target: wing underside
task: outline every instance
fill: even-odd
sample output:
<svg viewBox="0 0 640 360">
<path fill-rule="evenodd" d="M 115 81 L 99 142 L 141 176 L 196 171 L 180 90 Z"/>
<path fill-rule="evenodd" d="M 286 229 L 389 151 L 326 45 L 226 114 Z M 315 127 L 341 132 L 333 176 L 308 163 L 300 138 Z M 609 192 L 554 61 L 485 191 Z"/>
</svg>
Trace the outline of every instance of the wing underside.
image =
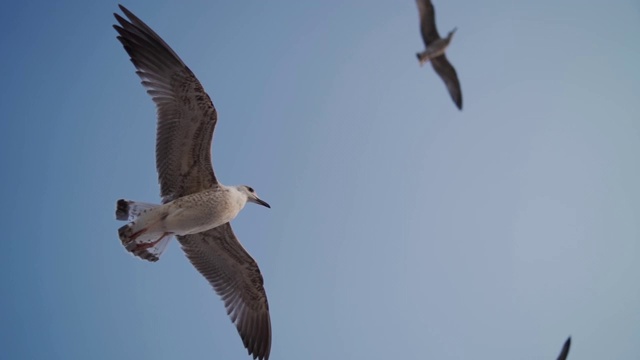
<svg viewBox="0 0 640 360">
<path fill-rule="evenodd" d="M 213 133 L 217 120 L 217 113 L 209 97 L 196 77 L 171 48 L 148 26 L 124 7 L 120 6 L 128 20 L 114 13 L 119 25 L 113 25 L 119 34 L 118 39 L 125 48 L 137 70 L 136 72 L 156 105 L 157 111 L 156 162 L 161 192 L 164 202 L 209 188 L 217 183 L 211 162 L 211 144 Z"/>
<path fill-rule="evenodd" d="M 183 250 L 193 265 L 211 285 L 224 302 L 228 314 L 235 325 L 249 353 L 260 359 L 268 359 L 271 343 L 271 326 L 267 299 L 263 284 L 263 278 L 256 262 L 242 246 L 236 237 L 229 223 L 201 233 L 177 237 Z"/>
</svg>

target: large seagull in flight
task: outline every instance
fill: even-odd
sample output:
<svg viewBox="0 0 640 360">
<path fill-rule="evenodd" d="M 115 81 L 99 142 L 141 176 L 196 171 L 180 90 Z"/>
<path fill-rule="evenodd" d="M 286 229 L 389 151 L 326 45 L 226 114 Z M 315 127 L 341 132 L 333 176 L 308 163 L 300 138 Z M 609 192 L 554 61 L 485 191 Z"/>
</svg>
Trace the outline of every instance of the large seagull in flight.
<svg viewBox="0 0 640 360">
<path fill-rule="evenodd" d="M 156 166 L 161 190 L 162 205 L 125 200 L 117 200 L 116 219 L 130 222 L 119 229 L 119 236 L 126 249 L 142 259 L 157 261 L 171 238 L 175 236 L 194 267 L 204 276 L 224 302 L 227 311 L 250 355 L 255 359 L 268 360 L 271 346 L 271 325 L 267 299 L 263 284 L 263 279 L 257 264 L 238 241 L 229 222 L 234 219 L 248 201 L 269 207 L 250 186 L 225 186 L 217 181 L 211 162 L 211 143 L 217 115 L 214 105 L 196 77 L 173 50 L 146 24 L 124 7 L 120 6 L 127 20 L 116 13 L 118 38 L 129 55 L 145 88 L 157 106 Z"/>
</svg>

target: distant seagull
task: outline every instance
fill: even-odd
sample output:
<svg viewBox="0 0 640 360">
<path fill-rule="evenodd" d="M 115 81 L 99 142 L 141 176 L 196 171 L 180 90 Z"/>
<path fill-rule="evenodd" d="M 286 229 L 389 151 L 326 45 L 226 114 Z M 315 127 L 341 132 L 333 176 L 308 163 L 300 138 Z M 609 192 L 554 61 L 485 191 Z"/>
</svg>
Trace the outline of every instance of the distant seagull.
<svg viewBox="0 0 640 360">
<path fill-rule="evenodd" d="M 564 344 L 561 352 L 557 359 L 558 360 L 566 360 L 568 355 L 571 343 L 571 337 L 569 337 L 565 342 Z"/>
<path fill-rule="evenodd" d="M 113 25 L 119 34 L 118 38 L 129 55 L 145 88 L 157 106 L 156 168 L 158 172 L 163 205 L 159 205 L 123 200 L 117 201 L 116 219 L 131 222 L 118 230 L 120 239 L 128 251 L 143 259 L 157 261 L 172 236 L 176 236 L 184 252 L 193 265 L 209 282 L 224 302 L 228 314 L 235 325 L 249 354 L 255 359 L 268 360 L 271 346 L 271 326 L 267 299 L 263 284 L 263 279 L 257 264 L 238 241 L 229 222 L 234 219 L 248 201 L 269 207 L 250 186 L 226 186 L 216 181 L 211 162 L 211 142 L 218 115 L 210 98 L 192 72 L 169 46 L 149 27 L 126 8 L 119 5 L 128 20 L 114 13 L 119 25 Z"/>
<path fill-rule="evenodd" d="M 460 84 L 457 75 L 456 71 L 447 59 L 445 55 L 445 51 L 449 45 L 456 30 L 456 28 L 449 32 L 446 38 L 441 38 L 436 28 L 434 8 L 430 0 L 416 0 L 419 12 L 420 20 L 421 33 L 426 47 L 425 51 L 416 54 L 421 66 L 430 60 L 435 71 L 445 83 L 452 99 L 458 108 L 462 111 L 462 96 Z"/>
</svg>

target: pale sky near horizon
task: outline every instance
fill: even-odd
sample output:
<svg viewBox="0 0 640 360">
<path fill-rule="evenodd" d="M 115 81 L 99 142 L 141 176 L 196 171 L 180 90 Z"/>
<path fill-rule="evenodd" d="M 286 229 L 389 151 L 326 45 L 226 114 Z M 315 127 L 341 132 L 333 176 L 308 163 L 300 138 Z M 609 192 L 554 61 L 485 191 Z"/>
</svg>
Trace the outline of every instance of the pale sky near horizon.
<svg viewBox="0 0 640 360">
<path fill-rule="evenodd" d="M 465 108 L 458 112 L 431 66 L 419 67 L 414 53 L 423 49 L 415 1 L 275 1 L 261 2 L 138 0 L 122 3 L 164 38 L 196 74 L 213 100 L 219 115 L 213 146 L 213 164 L 221 183 L 252 185 L 272 209 L 249 204 L 233 223 L 236 235 L 262 268 L 271 311 L 273 338 L 271 359 L 555 359 L 568 335 L 573 337 L 569 360 L 634 359 L 640 355 L 640 70 L 640 4 L 636 1 L 434 1 L 440 34 L 459 27 L 447 54 L 459 73 Z M 6 3 L 0 16 L 1 80 L 0 153 L 3 239 L 0 243 L 0 359 L 250 359 L 218 296 L 189 263 L 174 241 L 157 263 L 147 263 L 125 252 L 116 234 L 115 201 L 121 197 L 148 202 L 160 201 L 154 162 L 155 111 L 113 29 L 118 2 L 26 1 Z"/>
</svg>

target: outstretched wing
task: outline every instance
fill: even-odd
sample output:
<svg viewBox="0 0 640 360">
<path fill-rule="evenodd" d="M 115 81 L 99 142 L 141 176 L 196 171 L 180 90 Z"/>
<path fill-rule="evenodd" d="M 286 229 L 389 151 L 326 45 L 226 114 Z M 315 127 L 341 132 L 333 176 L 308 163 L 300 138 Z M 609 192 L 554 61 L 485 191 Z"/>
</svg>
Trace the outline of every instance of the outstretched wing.
<svg viewBox="0 0 640 360">
<path fill-rule="evenodd" d="M 419 12 L 421 33 L 426 46 L 428 47 L 429 45 L 440 38 L 440 36 L 436 28 L 435 17 L 435 11 L 433 5 L 430 0 L 416 0 Z"/>
<path fill-rule="evenodd" d="M 462 111 L 462 96 L 461 89 L 457 74 L 455 69 L 450 63 L 444 54 L 443 54 L 431 60 L 432 66 L 436 72 L 444 82 L 452 99 L 458 108 Z"/>
<path fill-rule="evenodd" d="M 571 343 L 571 337 L 569 337 L 565 342 L 564 344 L 561 352 L 557 359 L 558 360 L 566 360 L 568 355 Z"/>
<path fill-rule="evenodd" d="M 242 246 L 234 234 L 230 224 L 227 223 L 216 228 L 200 233 L 177 237 L 186 255 L 197 270 L 204 276 L 224 302 L 227 312 L 241 337 L 245 347 L 255 359 L 268 360 L 271 346 L 271 326 L 267 299 L 263 284 L 263 278 L 257 264 Z"/>
<path fill-rule="evenodd" d="M 174 199 L 209 188 L 217 183 L 211 162 L 211 144 L 213 133 L 217 120 L 217 113 L 211 100 L 196 77 L 177 55 L 154 31 L 127 9 L 119 5 L 128 20 L 114 13 L 119 25 L 113 25 L 119 34 L 118 39 L 124 47 L 136 68 L 136 72 L 155 103 L 157 108 L 156 162 L 162 198 L 165 203 Z"/>
</svg>

